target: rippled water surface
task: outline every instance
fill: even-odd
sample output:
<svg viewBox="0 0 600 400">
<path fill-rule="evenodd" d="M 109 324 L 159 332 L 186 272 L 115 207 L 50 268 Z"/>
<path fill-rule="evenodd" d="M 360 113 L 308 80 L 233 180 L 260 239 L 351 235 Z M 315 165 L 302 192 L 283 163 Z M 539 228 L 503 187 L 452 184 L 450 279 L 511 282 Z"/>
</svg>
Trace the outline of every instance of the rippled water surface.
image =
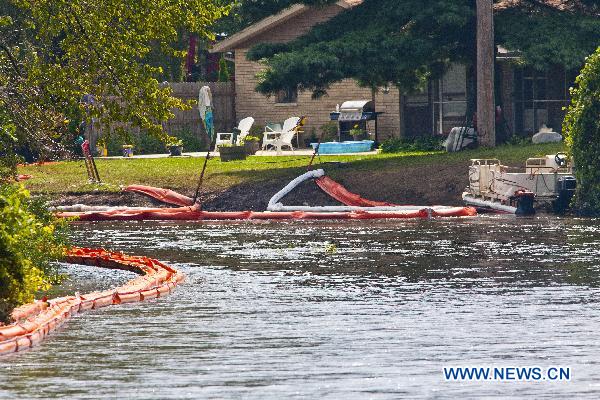
<svg viewBox="0 0 600 400">
<path fill-rule="evenodd" d="M 244 398 L 268 399 L 299 398 L 353 399 L 522 397 L 543 398 L 598 398 L 600 394 L 600 227 L 598 221 L 549 218 L 480 217 L 476 219 L 433 221 L 330 223 L 323 222 L 214 224 L 105 223 L 75 225 L 74 240 L 78 245 L 100 246 L 161 259 L 184 271 L 189 279 L 169 297 L 138 304 L 113 307 L 76 316 L 37 349 L 0 359 L 0 398 L 124 398 L 149 399 Z M 445 383 L 442 367 L 455 365 L 532 366 L 571 366 L 572 380 L 566 383 Z M 65 266 L 73 278 L 55 291 L 70 293 L 114 286 L 132 278 L 127 273 Z"/>
</svg>

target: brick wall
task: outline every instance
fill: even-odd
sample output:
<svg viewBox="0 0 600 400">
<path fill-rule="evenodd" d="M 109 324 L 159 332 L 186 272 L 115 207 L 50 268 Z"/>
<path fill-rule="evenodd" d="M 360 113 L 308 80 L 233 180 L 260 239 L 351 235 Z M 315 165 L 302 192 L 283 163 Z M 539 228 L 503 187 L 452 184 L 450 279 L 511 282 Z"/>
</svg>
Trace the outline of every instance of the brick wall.
<svg viewBox="0 0 600 400">
<path fill-rule="evenodd" d="M 299 92 L 297 103 L 289 104 L 277 104 L 274 97 L 267 97 L 254 91 L 257 84 L 256 76 L 261 70 L 261 65 L 247 60 L 246 55 L 249 48 L 255 44 L 263 42 L 284 42 L 292 40 L 308 31 L 316 24 L 327 21 L 342 10 L 340 6 L 334 5 L 329 7 L 312 9 L 254 38 L 249 42 L 243 44 L 235 50 L 235 59 L 236 79 L 235 83 L 236 99 L 236 116 L 238 120 L 248 116 L 254 117 L 258 125 L 263 125 L 267 122 L 280 122 L 292 116 L 308 116 L 305 131 L 309 136 L 314 128 L 319 134 L 319 127 L 328 122 L 330 112 L 335 111 L 336 105 L 349 100 L 372 100 L 371 89 L 359 87 L 355 82 L 348 80 L 335 84 L 328 90 L 328 95 L 313 101 L 311 92 Z M 400 128 L 400 101 L 398 89 L 394 88 L 388 94 L 376 93 L 376 110 L 386 113 L 379 118 L 379 140 L 392 136 L 398 136 Z M 375 129 L 371 123 L 370 130 Z"/>
</svg>

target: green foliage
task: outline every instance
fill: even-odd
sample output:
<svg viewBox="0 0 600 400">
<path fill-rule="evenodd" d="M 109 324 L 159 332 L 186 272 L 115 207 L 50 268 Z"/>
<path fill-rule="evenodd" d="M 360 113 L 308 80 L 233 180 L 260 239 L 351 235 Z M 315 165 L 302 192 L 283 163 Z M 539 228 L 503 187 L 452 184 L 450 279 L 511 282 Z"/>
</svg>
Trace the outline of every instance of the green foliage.
<svg viewBox="0 0 600 400">
<path fill-rule="evenodd" d="M 243 141 L 244 143 L 249 142 L 253 142 L 251 141 L 257 142 L 261 141 L 261 138 L 256 136 L 255 136 L 248 135 L 244 137 Z"/>
<path fill-rule="evenodd" d="M 398 153 L 405 152 L 428 151 L 436 151 L 442 149 L 441 140 L 438 138 L 430 136 L 422 137 L 410 139 L 402 138 L 391 138 L 386 140 L 381 143 L 381 149 L 383 153 Z"/>
<path fill-rule="evenodd" d="M 338 126 L 335 122 L 331 121 L 322 125 L 319 129 L 321 133 L 321 141 L 323 142 L 334 141 L 338 139 Z"/>
<path fill-rule="evenodd" d="M 218 80 L 220 82 L 230 82 L 230 79 L 231 80 L 227 62 L 224 57 L 222 55 L 219 61 L 219 65 Z"/>
<path fill-rule="evenodd" d="M 218 21 L 214 29 L 217 32 L 224 32 L 231 34 L 239 31 L 247 27 L 252 24 L 280 11 L 281 10 L 299 2 L 298 0 L 239 0 L 234 2 L 230 2 L 232 9 L 228 16 Z M 309 4 L 324 4 L 329 2 L 326 0 L 309 0 L 303 2 Z"/>
<path fill-rule="evenodd" d="M 595 53 L 588 58 L 585 66 L 576 81 L 576 87 L 571 90 L 572 101 L 568 108 L 568 112 L 563 125 L 563 130 L 566 134 L 566 141 L 571 151 L 576 169 L 575 173 L 578 184 L 575 200 L 576 207 L 581 213 L 600 214 L 600 82 L 600 46 Z"/>
<path fill-rule="evenodd" d="M 2 113 L 0 109 L 0 182 L 13 177 L 16 175 L 16 166 L 20 159 L 13 151 L 14 147 L 17 143 L 17 139 L 15 135 L 16 127 L 7 121 L 2 121 Z"/>
<path fill-rule="evenodd" d="M 527 145 L 532 143 L 531 138 L 528 136 L 521 136 L 514 134 L 513 135 L 509 137 L 505 144 L 512 145 Z"/>
<path fill-rule="evenodd" d="M 250 130 L 249 133 L 251 136 L 259 138 L 259 141 L 262 141 L 264 136 L 265 128 L 265 127 L 260 125 L 254 124 Z"/>
<path fill-rule="evenodd" d="M 183 142 L 182 140 L 177 138 L 178 137 L 169 136 L 166 141 L 165 143 L 167 147 L 179 146 L 183 146 Z"/>
<path fill-rule="evenodd" d="M 207 146 L 204 140 L 196 135 L 188 129 L 184 129 L 170 133 L 172 135 L 163 138 L 159 138 L 145 134 L 135 134 L 127 133 L 124 135 L 113 135 L 107 138 L 102 138 L 106 143 L 109 156 L 117 156 L 122 155 L 122 146 L 126 144 L 132 144 L 134 149 L 134 154 L 138 154 L 142 155 L 149 154 L 162 154 L 167 152 L 166 146 L 171 146 L 171 143 L 181 143 L 187 152 L 197 152 L 205 150 Z"/>
<path fill-rule="evenodd" d="M 581 68 L 586 56 L 593 52 L 600 40 L 600 18 L 582 15 L 577 13 L 552 11 L 526 13 L 521 10 L 516 9 L 500 13 L 496 18 L 495 30 L 500 42 L 506 48 L 521 51 L 523 64 L 533 66 L 539 70 L 543 70 L 552 65 L 562 65 L 567 70 L 576 70 Z"/>
<path fill-rule="evenodd" d="M 205 142 L 204 137 L 199 137 L 190 130 L 188 129 L 182 129 L 182 130 L 174 132 L 173 135 L 182 141 L 184 148 L 186 152 L 194 152 L 205 151 L 209 144 Z"/>
<path fill-rule="evenodd" d="M 475 56 L 475 2 L 471 0 L 433 0 L 425 2 L 421 0 L 365 0 L 362 4 L 341 13 L 332 19 L 312 29 L 308 34 L 289 43 L 260 44 L 249 51 L 248 59 L 264 63 L 265 69 L 259 75 L 258 91 L 267 94 L 273 94 L 287 87 L 298 85 L 299 89 L 312 91 L 315 97 L 322 96 L 333 83 L 350 78 L 367 87 L 380 87 L 393 84 L 406 92 L 418 90 L 426 83 L 427 79 L 440 77 L 452 62 L 471 63 Z M 594 8 L 561 10 L 533 1 L 523 1 L 512 4 L 508 9 L 497 9 L 495 20 L 497 28 L 496 37 L 497 44 L 522 53 L 522 62 L 542 70 L 553 64 L 561 64 L 568 68 L 581 65 L 585 54 L 589 54 L 597 46 L 600 33 L 600 21 Z"/>
<path fill-rule="evenodd" d="M 214 38 L 208 28 L 214 21 L 227 13 L 230 7 L 220 0 L 142 0 L 138 1 L 122 0 L 7 0 L 0 3 L 0 107 L 7 121 L 16 126 L 16 136 L 19 143 L 35 148 L 36 153 L 54 154 L 57 150 L 57 144 L 67 132 L 65 117 L 78 114 L 89 122 L 94 117 L 106 126 L 111 124 L 119 130 L 126 124 L 113 124 L 121 121 L 157 137 L 164 136 L 162 123 L 173 116 L 172 109 L 189 109 L 190 103 L 173 97 L 171 89 L 159 83 L 164 71 L 160 67 L 151 65 L 148 60 L 154 51 L 181 59 L 186 55 L 179 44 L 185 31 L 207 39 Z M 84 94 L 93 94 L 93 100 L 84 104 L 81 100 Z"/>
<path fill-rule="evenodd" d="M 127 133 L 123 135 L 113 135 L 104 138 L 109 156 L 117 156 L 122 155 L 123 145 L 133 145 L 134 154 L 161 154 L 166 152 L 165 143 L 164 141 L 158 138 L 144 134 L 136 135 Z"/>
<path fill-rule="evenodd" d="M 32 301 L 37 291 L 48 289 L 56 276 L 55 272 L 51 266 L 51 261 L 58 259 L 64 254 L 64 247 L 63 242 L 59 234 L 64 226 L 62 222 L 58 221 L 47 211 L 42 203 L 31 199 L 28 191 L 21 186 L 15 185 L 0 185 L 0 321 L 7 321 L 9 314 L 14 307 Z"/>
</svg>

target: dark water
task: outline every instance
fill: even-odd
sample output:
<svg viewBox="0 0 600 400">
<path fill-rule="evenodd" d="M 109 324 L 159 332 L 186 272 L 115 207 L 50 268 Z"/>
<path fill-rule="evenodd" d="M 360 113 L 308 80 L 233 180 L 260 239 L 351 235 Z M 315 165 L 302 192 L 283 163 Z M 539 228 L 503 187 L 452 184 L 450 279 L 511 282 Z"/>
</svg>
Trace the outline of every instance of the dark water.
<svg viewBox="0 0 600 400">
<path fill-rule="evenodd" d="M 75 240 L 79 245 L 100 246 L 156 257 L 184 270 L 189 280 L 168 298 L 96 311 L 77 316 L 35 350 L 0 359 L 0 398 L 115 398 L 162 399 L 231 398 L 280 399 L 284 398 L 379 399 L 414 398 L 599 398 L 600 390 L 600 225 L 597 221 L 548 218 L 526 219 L 483 217 L 469 220 L 421 221 L 339 224 L 330 223 L 156 224 L 144 223 L 76 225 Z M 457 383 L 444 381 L 442 368 L 452 366 L 571 366 L 571 382 L 545 382 Z M 113 286 L 129 279 L 130 275 L 77 267 L 61 292 Z"/>
</svg>

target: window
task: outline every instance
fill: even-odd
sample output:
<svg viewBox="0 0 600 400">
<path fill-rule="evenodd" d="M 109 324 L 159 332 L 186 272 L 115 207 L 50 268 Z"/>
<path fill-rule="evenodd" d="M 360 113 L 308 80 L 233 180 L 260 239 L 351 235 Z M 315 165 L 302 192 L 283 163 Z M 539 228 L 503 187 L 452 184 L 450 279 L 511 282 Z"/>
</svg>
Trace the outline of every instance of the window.
<svg viewBox="0 0 600 400">
<path fill-rule="evenodd" d="M 525 133 L 530 134 L 537 133 L 544 124 L 556 131 L 560 131 L 564 114 L 562 107 L 567 105 L 569 97 L 568 88 L 570 79 L 564 71 L 556 68 L 544 72 L 536 71 L 530 68 L 515 70 L 515 129 L 518 134 Z"/>
<path fill-rule="evenodd" d="M 459 126 L 464 126 L 467 107 L 466 82 L 466 68 L 464 65 L 454 64 L 446 73 L 442 79 L 432 82 L 433 90 L 433 118 L 435 134 L 448 134 L 452 128 Z"/>
<path fill-rule="evenodd" d="M 285 104 L 296 103 L 298 98 L 298 91 L 297 87 L 293 87 L 291 88 L 287 88 L 278 92 L 276 96 L 276 103 L 281 104 Z"/>
<path fill-rule="evenodd" d="M 442 79 L 430 81 L 428 85 L 423 91 L 406 96 L 404 114 L 404 135 L 411 137 L 440 134 L 448 134 L 454 126 L 464 126 L 467 107 L 467 74 L 465 65 L 455 64 L 446 72 Z"/>
</svg>

